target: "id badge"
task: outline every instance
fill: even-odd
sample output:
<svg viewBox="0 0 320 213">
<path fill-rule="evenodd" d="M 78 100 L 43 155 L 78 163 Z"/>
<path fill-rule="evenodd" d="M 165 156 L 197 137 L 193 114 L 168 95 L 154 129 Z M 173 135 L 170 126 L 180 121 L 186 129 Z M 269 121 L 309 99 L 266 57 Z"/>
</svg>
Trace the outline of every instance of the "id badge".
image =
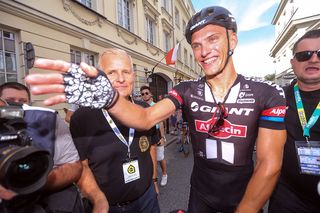
<svg viewBox="0 0 320 213">
<path fill-rule="evenodd" d="M 125 162 L 123 163 L 123 167 L 124 181 L 125 183 L 129 183 L 140 178 L 140 173 L 139 169 L 138 160 L 131 160 L 127 162 Z"/>
<path fill-rule="evenodd" d="M 295 144 L 298 161 L 300 169 L 300 173 L 303 174 L 316 175 L 320 176 L 320 141 L 309 141 L 309 144 L 305 141 L 295 141 Z"/>
</svg>

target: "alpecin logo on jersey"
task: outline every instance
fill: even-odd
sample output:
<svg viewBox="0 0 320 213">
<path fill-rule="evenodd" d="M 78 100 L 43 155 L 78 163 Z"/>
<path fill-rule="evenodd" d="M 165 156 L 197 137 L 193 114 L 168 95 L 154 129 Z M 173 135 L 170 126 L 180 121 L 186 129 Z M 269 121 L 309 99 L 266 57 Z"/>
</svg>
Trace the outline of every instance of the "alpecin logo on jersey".
<svg viewBox="0 0 320 213">
<path fill-rule="evenodd" d="M 284 122 L 284 118 L 286 111 L 286 106 L 279 106 L 271 108 L 262 111 L 260 118 L 262 120 L 264 120 L 276 122 Z"/>
<path fill-rule="evenodd" d="M 223 139 L 227 139 L 233 136 L 236 137 L 246 137 L 247 130 L 247 126 L 233 124 L 227 120 L 224 120 L 224 123 L 219 132 L 211 133 L 209 134 L 212 136 L 216 138 Z M 195 120 L 195 125 L 196 131 L 204 133 L 207 133 L 209 129 L 210 124 L 212 119 L 206 120 L 208 121 Z"/>
</svg>

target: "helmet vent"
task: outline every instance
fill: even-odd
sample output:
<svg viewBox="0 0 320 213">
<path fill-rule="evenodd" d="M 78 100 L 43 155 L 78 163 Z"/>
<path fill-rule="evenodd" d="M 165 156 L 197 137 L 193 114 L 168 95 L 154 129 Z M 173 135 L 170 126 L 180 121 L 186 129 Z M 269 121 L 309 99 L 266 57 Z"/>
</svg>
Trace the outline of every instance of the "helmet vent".
<svg viewBox="0 0 320 213">
<path fill-rule="evenodd" d="M 226 21 L 227 19 L 227 17 L 223 14 L 220 15 L 215 17 L 217 19 L 215 20 L 222 21 Z"/>
<path fill-rule="evenodd" d="M 199 22 L 201 20 L 200 13 L 199 13 L 194 16 L 196 16 L 195 19 L 195 23 Z"/>
<path fill-rule="evenodd" d="M 206 17 L 208 17 L 214 14 L 214 9 L 213 8 L 209 8 L 206 12 L 207 12 L 206 15 Z"/>
</svg>

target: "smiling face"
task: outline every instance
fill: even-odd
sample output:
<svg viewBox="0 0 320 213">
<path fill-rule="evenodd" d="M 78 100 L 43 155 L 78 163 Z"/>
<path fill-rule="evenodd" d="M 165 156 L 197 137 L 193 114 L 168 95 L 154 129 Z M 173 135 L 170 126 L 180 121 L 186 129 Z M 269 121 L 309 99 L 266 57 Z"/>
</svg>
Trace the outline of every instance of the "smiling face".
<svg viewBox="0 0 320 213">
<path fill-rule="evenodd" d="M 141 92 L 142 99 L 146 102 L 152 102 L 152 98 L 151 100 L 152 95 L 149 89 L 143 89 Z"/>
<path fill-rule="evenodd" d="M 100 59 L 100 66 L 107 76 L 111 82 L 113 87 L 119 92 L 119 95 L 127 98 L 132 94 L 134 87 L 135 76 L 135 72 L 133 70 L 132 62 L 130 56 L 128 55 L 123 51 L 118 50 L 120 51 L 114 51 L 112 52 L 108 51 L 103 54 Z"/>
<path fill-rule="evenodd" d="M 291 59 L 291 63 L 293 70 L 297 77 L 299 83 L 299 87 L 303 90 L 308 91 L 308 88 L 320 89 L 320 60 L 318 56 L 317 58 L 317 54 L 313 54 L 311 58 L 309 60 L 298 62 L 295 56 Z M 315 51 L 320 49 L 320 38 L 308 38 L 301 40 L 299 44 L 297 46 L 295 52 L 296 53 L 304 51 Z"/>
<path fill-rule="evenodd" d="M 223 27 L 216 25 L 210 24 L 197 31 L 192 34 L 191 45 L 197 63 L 201 66 L 204 71 L 206 76 L 213 76 L 219 73 L 223 68 L 225 64 L 227 59 L 228 49 L 228 43 L 226 29 Z M 229 30 L 230 44 L 230 49 L 234 50 L 237 43 L 237 38 L 236 33 Z"/>
</svg>

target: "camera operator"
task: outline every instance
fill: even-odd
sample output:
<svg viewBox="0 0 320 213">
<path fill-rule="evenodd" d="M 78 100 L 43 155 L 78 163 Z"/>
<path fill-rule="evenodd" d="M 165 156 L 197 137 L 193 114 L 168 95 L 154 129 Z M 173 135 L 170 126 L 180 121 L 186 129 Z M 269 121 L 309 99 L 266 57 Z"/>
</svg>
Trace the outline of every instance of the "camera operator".
<svg viewBox="0 0 320 213">
<path fill-rule="evenodd" d="M 30 93 L 28 88 L 22 84 L 15 82 L 8 82 L 0 85 L 0 98 L 4 100 L 7 104 L 14 103 L 24 104 L 22 106 L 25 113 L 24 120 L 27 125 L 27 132 L 36 143 L 43 149 L 49 151 L 53 159 L 53 169 L 49 172 L 47 182 L 43 189 L 36 195 L 41 198 L 32 206 L 28 203 L 27 207 L 22 205 L 19 210 L 12 207 L 5 207 L 13 212 L 19 211 L 26 212 L 82 212 L 82 205 L 78 190 L 73 183 L 79 180 L 82 170 L 82 166 L 79 160 L 78 153 L 74 145 L 68 126 L 60 116 L 54 110 L 38 107 L 33 107 L 26 105 L 30 103 Z M 6 200 L 14 200 L 19 198 L 15 192 L 7 189 L 0 185 L 0 198 Z M 28 195 L 22 197 L 28 198 Z"/>
</svg>

